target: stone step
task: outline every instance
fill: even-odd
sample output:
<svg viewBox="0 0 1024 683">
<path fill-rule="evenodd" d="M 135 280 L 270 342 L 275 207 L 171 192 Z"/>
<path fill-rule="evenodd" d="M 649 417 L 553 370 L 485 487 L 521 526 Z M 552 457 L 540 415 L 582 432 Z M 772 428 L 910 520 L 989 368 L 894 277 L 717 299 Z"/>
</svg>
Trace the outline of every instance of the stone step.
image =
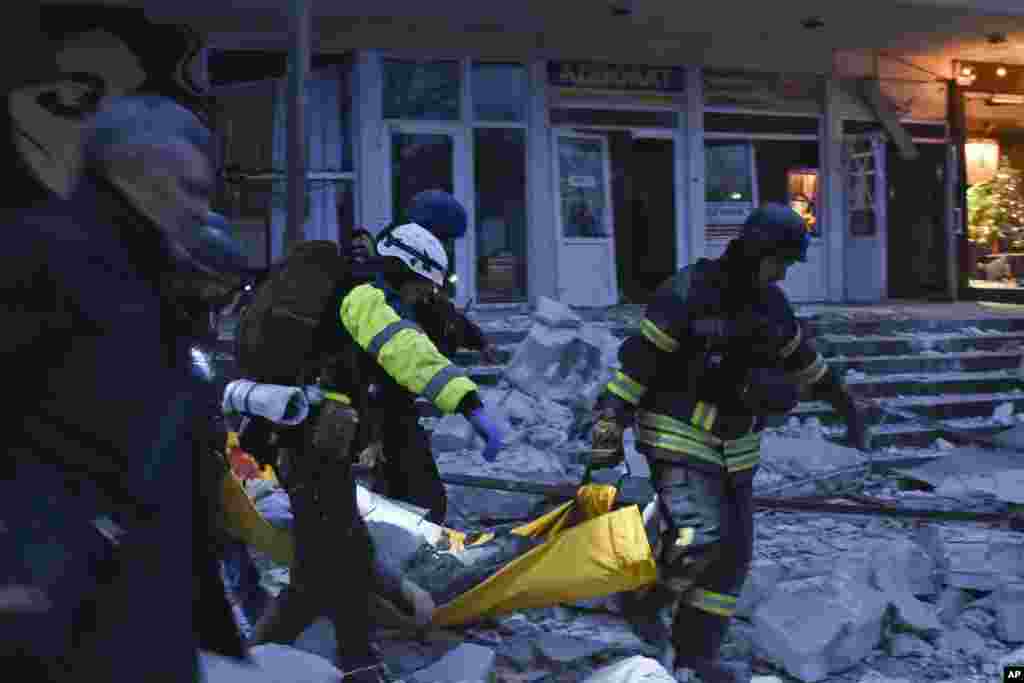
<svg viewBox="0 0 1024 683">
<path fill-rule="evenodd" d="M 871 320 L 841 320 L 832 316 L 802 315 L 798 310 L 798 315 L 807 327 L 818 334 L 833 333 L 859 336 L 872 335 L 891 335 L 913 333 L 949 333 L 968 328 L 977 328 L 1005 332 L 1024 331 L 1024 317 L 971 319 L 925 319 L 915 318 Z"/>
<path fill-rule="evenodd" d="M 1024 411 L 1024 391 L 1017 391 L 982 394 L 959 394 L 901 397 L 885 399 L 885 405 L 909 410 L 934 419 L 990 418 L 997 406 L 1007 402 L 1013 404 L 1015 414 Z M 791 414 L 800 417 L 816 416 L 825 424 L 841 420 L 827 403 L 818 401 L 800 402 Z"/>
<path fill-rule="evenodd" d="M 857 395 L 867 398 L 873 398 L 903 396 L 928 396 L 952 394 L 960 395 L 969 394 L 996 394 L 1010 392 L 1022 386 L 1017 370 L 997 370 L 986 372 L 902 373 L 873 376 L 860 376 L 846 375 L 846 382 Z"/>
<path fill-rule="evenodd" d="M 815 342 L 820 352 L 826 356 L 868 356 L 938 352 L 1003 351 L 1010 351 L 1018 349 L 1024 344 L 1024 332 L 998 332 L 983 334 L 973 334 L 960 331 L 940 334 L 915 335 L 865 336 L 841 335 L 829 333 L 815 337 Z"/>
<path fill-rule="evenodd" d="M 873 450 L 888 447 L 916 447 L 921 448 L 934 447 L 936 441 L 941 438 L 946 439 L 939 429 L 908 422 L 904 423 L 876 425 L 871 428 Z M 989 437 L 1008 428 L 1006 424 L 998 424 L 976 420 L 946 420 L 942 423 L 949 427 L 958 429 L 962 433 L 976 434 L 983 437 Z M 846 431 L 845 425 L 839 424 L 825 427 L 826 439 L 842 444 Z"/>
<path fill-rule="evenodd" d="M 1024 349 L 1014 351 L 969 351 L 942 353 L 938 352 L 926 352 L 907 354 L 883 355 L 830 356 L 827 358 L 830 366 L 842 373 L 852 369 L 874 376 L 897 373 L 964 372 L 984 372 L 1000 370 L 1017 370 L 1024 359 Z"/>
</svg>

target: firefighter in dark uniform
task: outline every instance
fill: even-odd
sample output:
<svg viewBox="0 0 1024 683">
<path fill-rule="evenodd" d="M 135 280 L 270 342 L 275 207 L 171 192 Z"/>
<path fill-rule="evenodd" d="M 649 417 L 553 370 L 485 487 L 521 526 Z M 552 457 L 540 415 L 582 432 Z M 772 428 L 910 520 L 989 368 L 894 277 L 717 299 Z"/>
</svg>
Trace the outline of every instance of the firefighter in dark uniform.
<svg viewBox="0 0 1024 683">
<path fill-rule="evenodd" d="M 863 448 L 865 437 L 864 417 L 836 373 L 828 367 L 804 333 L 779 285 L 790 265 L 806 259 L 808 239 L 803 219 L 786 206 L 770 204 L 755 210 L 720 259 L 703 259 L 681 270 L 661 286 L 647 308 L 639 333 L 625 340 L 619 354 L 621 366 L 598 401 L 592 435 L 593 447 L 620 449 L 623 428 L 634 425 L 637 449 L 647 457 L 661 512 L 670 530 L 659 539 L 659 582 L 645 594 L 625 596 L 626 613 L 640 635 L 657 641 L 660 608 L 678 604 L 671 637 L 677 664 L 695 670 L 706 683 L 738 680 L 718 659 L 718 651 L 751 562 L 753 539 L 752 483 L 758 463 L 764 418 L 791 411 L 803 391 L 830 403 L 846 420 L 850 444 Z"/>
</svg>

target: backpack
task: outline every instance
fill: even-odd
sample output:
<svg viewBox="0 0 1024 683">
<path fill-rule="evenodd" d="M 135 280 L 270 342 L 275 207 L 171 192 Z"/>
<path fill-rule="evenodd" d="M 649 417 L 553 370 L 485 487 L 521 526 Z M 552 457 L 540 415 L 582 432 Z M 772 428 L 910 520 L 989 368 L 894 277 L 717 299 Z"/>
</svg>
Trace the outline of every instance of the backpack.
<svg viewBox="0 0 1024 683">
<path fill-rule="evenodd" d="M 258 288 L 240 318 L 236 344 L 236 355 L 241 375 L 256 382 L 294 386 L 310 381 L 313 374 L 319 370 L 326 352 L 321 341 L 322 322 L 336 302 L 340 285 L 348 280 L 349 263 L 334 241 L 315 240 L 297 243 L 287 258 Z"/>
</svg>

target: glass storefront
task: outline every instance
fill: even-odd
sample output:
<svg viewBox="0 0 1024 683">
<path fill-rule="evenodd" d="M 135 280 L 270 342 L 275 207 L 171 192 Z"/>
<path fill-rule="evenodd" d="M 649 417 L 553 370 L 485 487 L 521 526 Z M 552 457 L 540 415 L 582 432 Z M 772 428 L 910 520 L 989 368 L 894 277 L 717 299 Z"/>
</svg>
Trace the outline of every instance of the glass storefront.
<svg viewBox="0 0 1024 683">
<path fill-rule="evenodd" d="M 984 99 L 969 99 L 966 104 L 968 138 L 965 146 L 967 219 L 970 287 L 982 289 L 1024 288 L 1024 97 L 1021 104 L 994 105 Z"/>
<path fill-rule="evenodd" d="M 444 189 L 473 209 L 471 229 L 476 240 L 448 240 L 447 247 L 455 281 L 449 288 L 449 295 L 466 289 L 457 262 L 475 269 L 477 298 L 491 302 L 520 301 L 526 298 L 526 143 L 527 137 L 526 108 L 529 92 L 528 72 L 523 64 L 447 61 L 413 62 L 385 58 L 383 62 L 384 84 L 384 116 L 391 132 L 391 216 L 399 220 L 415 193 L 427 189 Z M 463 108 L 463 90 L 468 86 L 469 108 Z"/>
<path fill-rule="evenodd" d="M 1024 289 L 1024 68 L 990 63 L 959 62 L 955 66 L 959 91 L 959 108 L 955 122 L 960 129 L 962 148 L 962 182 L 966 245 L 961 254 L 961 264 L 967 272 L 962 275 L 975 294 L 997 296 L 1002 292 Z"/>
</svg>

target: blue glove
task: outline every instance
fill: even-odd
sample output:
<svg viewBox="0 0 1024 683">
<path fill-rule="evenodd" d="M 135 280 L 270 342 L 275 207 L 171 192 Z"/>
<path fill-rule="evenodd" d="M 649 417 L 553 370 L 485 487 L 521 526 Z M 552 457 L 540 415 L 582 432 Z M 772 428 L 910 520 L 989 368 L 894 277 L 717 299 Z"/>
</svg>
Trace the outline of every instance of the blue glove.
<svg viewBox="0 0 1024 683">
<path fill-rule="evenodd" d="M 504 436 L 503 431 L 491 416 L 487 413 L 485 408 L 477 408 L 470 415 L 468 419 L 474 429 L 485 441 L 485 447 L 482 455 L 489 463 L 496 460 L 498 451 L 503 447 Z"/>
</svg>

